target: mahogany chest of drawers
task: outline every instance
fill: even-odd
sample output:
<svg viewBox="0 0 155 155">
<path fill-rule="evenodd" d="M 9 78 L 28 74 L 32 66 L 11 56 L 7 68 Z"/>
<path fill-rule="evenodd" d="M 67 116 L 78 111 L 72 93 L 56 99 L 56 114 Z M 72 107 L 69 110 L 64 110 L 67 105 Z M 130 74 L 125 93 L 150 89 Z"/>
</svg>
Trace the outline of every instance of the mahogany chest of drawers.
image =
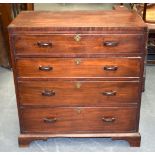
<svg viewBox="0 0 155 155">
<path fill-rule="evenodd" d="M 120 139 L 128 141 L 131 146 L 140 146 L 140 140 L 139 125 L 141 96 L 143 84 L 144 66 L 146 51 L 146 46 L 147 28 L 140 17 L 134 12 L 111 10 L 113 11 L 87 11 L 65 12 L 22 12 L 17 17 L 9 26 L 10 42 L 16 94 L 20 126 L 19 146 L 27 146 L 32 140 L 45 140 L 52 137 L 109 137 L 115 140 Z"/>
</svg>

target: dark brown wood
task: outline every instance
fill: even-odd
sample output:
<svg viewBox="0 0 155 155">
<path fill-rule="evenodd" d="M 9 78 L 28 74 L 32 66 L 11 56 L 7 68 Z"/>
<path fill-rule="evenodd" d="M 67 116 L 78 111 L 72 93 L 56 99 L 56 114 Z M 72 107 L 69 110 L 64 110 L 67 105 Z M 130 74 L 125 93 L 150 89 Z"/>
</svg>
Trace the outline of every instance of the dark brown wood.
<svg viewBox="0 0 155 155">
<path fill-rule="evenodd" d="M 18 138 L 18 143 L 20 147 L 28 147 L 31 142 L 35 140 L 40 140 L 47 141 L 48 138 L 44 137 L 41 137 L 37 136 L 32 138 L 32 135 L 28 137 L 29 136 L 22 135 L 24 136 L 20 135 Z"/>
<path fill-rule="evenodd" d="M 9 38 L 7 28 L 7 26 L 11 23 L 12 19 L 11 12 L 12 14 L 11 9 L 11 4 L 2 4 L 1 2 L 0 7 L 0 15 L 1 13 L 0 17 L 1 31 L 0 29 L 1 33 L 1 37 L 2 43 L 1 41 L 3 48 L 2 46 L 2 51 L 0 52 L 3 52 L 2 57 L 2 62 L 1 64 L 3 67 L 10 68 L 12 67 L 11 60 L 10 51 L 9 42 Z"/>
<path fill-rule="evenodd" d="M 1 14 L 0 16 L 0 65 L 7 68 L 9 67 L 8 55 L 6 54 L 8 54 L 8 50 L 7 50 L 4 37 L 2 27 Z"/>
<path fill-rule="evenodd" d="M 147 3 L 144 3 L 143 15 L 143 19 L 146 23 L 146 15 Z"/>
<path fill-rule="evenodd" d="M 118 53 L 129 53 L 130 50 L 130 53 L 137 53 L 141 52 L 141 44 L 140 44 L 143 39 L 143 35 L 139 35 L 129 34 L 131 35 L 121 34 L 117 35 L 117 34 L 110 35 L 106 34 L 101 35 L 91 34 L 79 34 L 81 38 L 79 41 L 75 41 L 76 32 L 75 34 L 55 35 L 37 35 L 17 36 L 14 38 L 15 42 L 15 50 L 17 55 L 51 55 L 56 52 L 58 54 L 81 54 L 87 52 L 87 54 L 90 53 L 104 53 L 108 54 L 117 52 Z M 110 44 L 115 44 L 115 47 L 114 45 Z"/>
<path fill-rule="evenodd" d="M 66 133 L 73 132 L 77 133 L 80 132 L 81 134 L 87 132 L 103 132 L 108 133 L 115 132 L 113 133 L 126 132 L 135 132 L 136 130 L 135 126 L 136 124 L 136 108 L 132 107 L 128 108 L 115 107 L 107 108 L 109 107 L 101 108 L 86 108 L 78 107 L 70 108 L 72 107 L 67 108 L 63 108 L 59 107 L 61 108 L 43 108 L 41 109 L 37 108 L 33 109 L 31 108 L 27 108 L 21 109 L 22 129 L 22 133 Z M 103 117 L 115 118 L 115 121 L 111 122 L 103 121 Z M 43 121 L 46 119 L 55 119 L 53 118 L 57 119 L 55 121 L 47 122 Z"/>
<path fill-rule="evenodd" d="M 11 51 L 18 109 L 20 126 L 19 146 L 27 146 L 32 140 L 46 140 L 51 137 L 110 137 L 114 139 L 118 139 L 127 140 L 131 146 L 136 146 L 140 145 L 139 122 L 142 84 L 143 82 L 145 52 L 145 43 L 147 34 L 147 30 L 146 26 L 141 19 L 135 12 L 123 11 L 76 11 L 71 14 L 68 12 L 23 12 L 9 25 Z"/>
<path fill-rule="evenodd" d="M 60 59 L 54 58 L 40 58 L 22 59 L 18 59 L 17 62 L 17 73 L 19 77 L 31 77 L 35 78 L 40 77 L 46 77 L 50 78 L 59 77 L 98 77 L 102 78 L 103 77 L 139 77 L 140 75 L 141 58 L 139 57 L 133 58 L 121 57 L 117 58 L 113 57 L 107 57 L 105 58 L 58 58 Z M 117 70 L 106 70 L 103 68 L 108 66 L 117 66 Z M 40 70 L 40 67 L 53 68 L 48 71 Z"/>
<path fill-rule="evenodd" d="M 26 10 L 30 10 L 28 11 L 33 10 L 34 10 L 34 3 L 26 3 Z"/>
<path fill-rule="evenodd" d="M 111 139 L 116 140 L 126 140 L 129 144 L 130 146 L 135 147 L 140 147 L 141 140 L 141 136 L 139 135 L 132 137 L 114 137 Z"/>
<path fill-rule="evenodd" d="M 151 24 L 154 25 L 154 29 L 152 25 L 152 29 L 150 29 L 148 37 L 148 46 L 147 44 L 148 51 L 147 60 L 147 64 L 152 65 L 154 65 L 155 63 L 155 24 Z"/>
<path fill-rule="evenodd" d="M 24 11 L 10 24 L 9 29 L 12 30 L 12 29 L 18 31 L 27 31 L 40 30 L 45 32 L 49 30 L 52 31 L 58 30 L 62 31 L 69 30 L 74 30 L 74 32 L 78 33 L 77 31 L 81 29 L 82 30 L 89 29 L 90 31 L 97 30 L 104 30 L 109 31 L 114 30 L 118 31 L 122 30 L 133 31 L 142 31 L 147 28 L 146 27 L 146 26 L 142 20 L 137 14 L 136 12 L 130 12 L 128 11 L 124 12 L 112 10 L 108 10 L 110 11 L 75 11 L 71 13 L 70 12 L 70 11 L 57 12 L 43 11 Z"/>
<path fill-rule="evenodd" d="M 141 90 L 139 86 L 139 82 L 137 81 L 130 82 L 130 81 L 126 82 L 110 81 L 101 82 L 103 81 L 50 81 L 26 81 L 24 82 L 20 81 L 19 84 L 19 101 L 21 105 L 27 105 L 48 106 L 68 106 L 66 107 L 75 106 L 118 106 L 122 105 L 124 106 L 129 104 L 134 105 L 136 105 L 139 101 L 139 93 L 141 93 Z M 112 91 L 116 92 L 114 96 L 105 95 L 105 93 L 109 93 Z M 45 95 L 42 95 L 43 91 L 45 94 L 45 90 L 49 94 Z"/>
<path fill-rule="evenodd" d="M 147 60 L 147 64 L 150 65 L 155 65 L 155 60 Z"/>
<path fill-rule="evenodd" d="M 140 145 L 141 137 L 139 133 L 82 133 L 84 134 L 76 133 L 71 133 L 69 134 L 43 134 L 45 135 L 41 134 L 22 134 L 20 135 L 18 140 L 20 148 L 21 147 L 28 147 L 31 142 L 35 140 L 42 140 L 46 141 L 48 138 L 59 137 L 76 137 L 74 138 L 79 137 L 95 137 L 112 138 L 114 140 L 124 140 L 129 141 L 127 142 L 131 145 L 129 146 L 135 147 L 139 147 Z"/>
<path fill-rule="evenodd" d="M 31 11 L 34 10 L 34 4 L 32 3 L 14 3 L 10 4 L 12 5 L 12 10 L 14 18 L 23 10 L 27 10 Z"/>
</svg>

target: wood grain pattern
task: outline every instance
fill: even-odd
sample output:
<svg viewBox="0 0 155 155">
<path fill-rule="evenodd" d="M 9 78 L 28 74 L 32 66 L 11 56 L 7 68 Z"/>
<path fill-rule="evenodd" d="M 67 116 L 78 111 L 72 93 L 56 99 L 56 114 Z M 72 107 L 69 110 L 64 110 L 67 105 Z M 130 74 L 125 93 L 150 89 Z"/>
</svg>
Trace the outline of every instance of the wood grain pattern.
<svg viewBox="0 0 155 155">
<path fill-rule="evenodd" d="M 27 132 L 40 133 L 68 133 L 72 131 L 79 132 L 86 132 L 90 131 L 99 132 L 104 132 L 108 133 L 113 132 L 117 133 L 118 132 L 132 132 L 136 131 L 135 124 L 136 126 L 136 119 L 137 115 L 136 112 L 136 108 L 119 108 L 115 107 L 111 108 L 87 108 L 77 107 L 73 108 L 69 107 L 71 108 L 49 108 L 43 109 L 45 108 L 39 109 L 40 108 L 34 109 L 21 109 L 22 125 L 22 132 L 29 133 Z M 103 121 L 103 118 L 115 118 L 115 120 L 111 122 L 107 122 Z M 43 120 L 48 119 L 52 119 L 53 117 L 57 120 L 53 122 L 46 122 Z"/>
<path fill-rule="evenodd" d="M 106 54 L 115 53 L 141 53 L 141 42 L 143 38 L 143 35 L 129 34 L 114 34 L 110 35 L 106 34 L 78 34 L 79 38 L 79 41 L 76 41 L 77 34 L 73 34 L 65 34 L 61 35 L 57 34 L 51 35 L 25 35 L 15 36 L 14 41 L 15 39 L 15 51 L 17 55 L 51 55 L 57 53 L 57 55 L 61 54 L 65 55 L 66 54 L 82 54 L 86 53 L 89 54 L 93 53 L 93 54 L 97 53 L 98 54 L 102 53 Z M 108 46 L 105 44 L 106 42 L 117 43 L 115 46 Z M 52 45 L 50 46 L 42 46 L 42 47 L 38 45 L 39 43 L 46 44 L 50 43 Z"/>
<path fill-rule="evenodd" d="M 144 62 L 146 51 L 145 47 L 146 45 L 147 27 L 141 19 L 135 12 L 123 11 L 91 11 L 59 12 L 37 12 L 23 12 L 9 25 L 10 43 L 16 92 L 20 126 L 19 146 L 27 146 L 32 140 L 46 140 L 51 137 L 110 137 L 115 140 L 116 139 L 127 140 L 131 146 L 140 146 L 139 122 L 142 84 L 143 84 Z"/>
<path fill-rule="evenodd" d="M 43 31 L 52 30 L 62 31 L 67 30 L 85 30 L 85 28 L 90 31 L 97 30 L 115 30 L 117 31 L 122 30 L 131 31 L 129 30 L 138 31 L 142 31 L 146 28 L 146 24 L 142 21 L 141 17 L 136 14 L 138 13 L 132 12 L 126 12 L 111 10 L 113 11 L 108 10 L 110 11 L 76 11 L 72 12 L 68 11 L 61 12 L 41 11 L 28 11 L 20 13 L 14 21 L 10 24 L 9 29 L 13 29 L 17 31 L 22 31 L 26 30 L 27 31 L 40 29 L 43 33 Z"/>
<path fill-rule="evenodd" d="M 118 57 L 120 58 L 111 57 L 107 57 L 105 58 L 77 58 L 71 59 L 73 58 L 58 58 L 60 59 L 54 58 L 39 58 L 19 59 L 17 61 L 17 72 L 19 77 L 34 77 L 32 78 L 45 77 L 51 78 L 58 77 L 95 77 L 139 77 L 140 75 L 140 71 L 141 59 L 140 57 L 134 58 Z M 48 66 L 53 68 L 52 70 L 48 71 L 40 71 L 39 68 L 41 66 Z M 115 67 L 117 67 L 117 70 L 112 71 L 108 71 L 103 68 L 107 66 Z M 79 61 L 79 64 L 77 64 L 77 61 Z"/>
<path fill-rule="evenodd" d="M 2 45 L 2 49 L 0 49 L 2 54 L 1 57 L 2 55 L 1 59 L 2 57 L 2 64 L 0 64 L 4 67 L 8 68 L 12 68 L 11 60 L 10 55 L 9 41 L 9 37 L 7 29 L 8 26 L 12 20 L 11 4 L 7 3 L 0 3 L 0 25 L 1 23 L 0 30 L 1 28 L 0 32 L 1 31 L 0 33 L 2 34 L 0 34 L 2 38 L 1 41 L 0 45 L 1 43 Z"/>
<path fill-rule="evenodd" d="M 42 140 L 46 141 L 48 138 L 59 137 L 99 137 L 108 138 L 112 138 L 112 140 L 124 140 L 129 141 L 127 142 L 131 145 L 129 146 L 136 147 L 140 147 L 140 143 L 141 139 L 140 133 L 136 132 L 132 133 L 93 133 L 89 132 L 91 133 L 82 133 L 84 134 L 78 133 L 62 134 L 22 134 L 20 135 L 18 140 L 20 148 L 21 147 L 27 147 L 32 141 L 37 140 Z"/>
<path fill-rule="evenodd" d="M 129 104 L 136 105 L 139 101 L 139 93 L 141 93 L 141 91 L 139 87 L 139 82 L 137 81 L 129 82 L 131 81 L 125 82 L 120 82 L 114 81 L 110 82 L 94 81 L 44 81 L 34 81 L 22 82 L 23 81 L 19 82 L 19 94 L 20 104 L 23 105 L 55 106 L 68 106 L 66 107 L 75 106 L 118 106 L 122 105 L 124 106 Z M 53 95 L 48 95 L 46 96 L 41 94 L 46 91 L 49 92 L 53 91 L 56 93 Z M 108 95 L 104 93 L 112 93 Z M 113 92 L 117 94 L 112 95 Z"/>
</svg>

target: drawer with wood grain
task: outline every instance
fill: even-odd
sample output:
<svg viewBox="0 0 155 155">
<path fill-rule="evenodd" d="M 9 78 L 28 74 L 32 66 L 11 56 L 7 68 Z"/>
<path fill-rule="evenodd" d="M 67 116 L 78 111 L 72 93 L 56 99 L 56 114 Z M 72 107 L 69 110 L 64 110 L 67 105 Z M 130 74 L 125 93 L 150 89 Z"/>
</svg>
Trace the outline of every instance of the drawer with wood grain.
<svg viewBox="0 0 155 155">
<path fill-rule="evenodd" d="M 95 53 L 98 54 L 103 53 L 107 54 L 114 53 L 137 53 L 141 52 L 141 46 L 143 39 L 143 35 L 127 34 L 78 34 L 55 34 L 51 35 L 18 35 L 14 37 L 15 51 L 17 55 L 56 55 L 60 56 L 62 53 L 62 55 L 71 54 L 91 54 Z"/>
<path fill-rule="evenodd" d="M 50 106 L 56 107 L 59 106 L 118 106 L 122 105 L 124 106 L 129 104 L 136 105 L 138 102 L 139 95 L 141 91 L 140 92 L 139 82 L 135 81 L 128 82 L 116 81 L 82 81 L 20 81 L 18 83 L 19 101 L 21 105 Z"/>
<path fill-rule="evenodd" d="M 107 133 L 114 132 L 114 133 L 121 132 L 131 132 L 135 131 L 136 127 L 137 114 L 136 110 L 138 109 L 132 107 L 124 108 L 112 107 L 114 108 L 96 108 L 98 107 L 90 108 L 75 107 L 72 107 L 68 108 L 37 108 L 33 109 L 33 108 L 29 109 L 25 108 L 20 110 L 21 119 L 22 131 L 24 133 L 43 133 L 41 132 L 48 133 L 60 133 L 81 132 L 103 132 Z"/>
<path fill-rule="evenodd" d="M 25 58 L 17 59 L 16 68 L 17 66 L 17 73 L 18 77 L 31 77 L 36 78 L 40 77 L 44 78 L 65 77 L 86 77 L 84 78 L 90 77 L 92 78 L 95 77 L 139 77 L 140 75 L 140 68 L 142 61 L 143 60 L 139 57 L 108 57 L 104 58 L 54 58 Z"/>
</svg>

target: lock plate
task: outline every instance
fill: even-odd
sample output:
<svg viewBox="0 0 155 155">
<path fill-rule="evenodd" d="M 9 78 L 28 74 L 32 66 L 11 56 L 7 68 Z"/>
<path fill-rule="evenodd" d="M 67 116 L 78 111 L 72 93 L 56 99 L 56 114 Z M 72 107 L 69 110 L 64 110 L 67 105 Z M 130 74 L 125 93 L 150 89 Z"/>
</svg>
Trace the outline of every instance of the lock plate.
<svg viewBox="0 0 155 155">
<path fill-rule="evenodd" d="M 81 59 L 77 58 L 76 60 L 75 58 L 75 64 L 78 65 L 81 63 Z"/>
<path fill-rule="evenodd" d="M 81 108 L 76 108 L 77 113 L 80 114 L 81 112 Z"/>
<path fill-rule="evenodd" d="M 78 42 L 81 40 L 81 36 L 78 34 L 77 33 L 74 37 L 74 40 Z"/>
<path fill-rule="evenodd" d="M 81 88 L 81 83 L 79 82 L 78 81 L 75 85 L 77 89 Z"/>
</svg>

